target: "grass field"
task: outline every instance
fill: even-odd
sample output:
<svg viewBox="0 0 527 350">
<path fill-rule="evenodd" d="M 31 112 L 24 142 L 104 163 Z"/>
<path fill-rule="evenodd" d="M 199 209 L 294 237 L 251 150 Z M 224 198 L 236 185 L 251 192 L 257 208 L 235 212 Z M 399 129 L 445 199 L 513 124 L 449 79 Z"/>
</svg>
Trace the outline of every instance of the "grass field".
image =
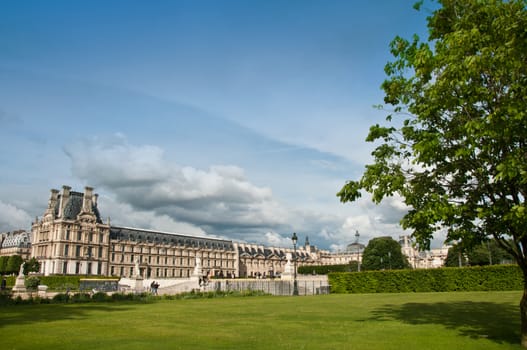
<svg viewBox="0 0 527 350">
<path fill-rule="evenodd" d="M 522 292 L 475 292 L 471 293 L 377 294 L 330 295 L 302 297 L 236 297 L 217 299 L 179 300 L 161 300 L 148 303 L 98 303 L 76 304 L 18 305 L 0 308 L 0 349 L 128 349 L 375 349 L 389 350 L 432 349 L 519 349 L 519 315 L 518 306 Z"/>
</svg>

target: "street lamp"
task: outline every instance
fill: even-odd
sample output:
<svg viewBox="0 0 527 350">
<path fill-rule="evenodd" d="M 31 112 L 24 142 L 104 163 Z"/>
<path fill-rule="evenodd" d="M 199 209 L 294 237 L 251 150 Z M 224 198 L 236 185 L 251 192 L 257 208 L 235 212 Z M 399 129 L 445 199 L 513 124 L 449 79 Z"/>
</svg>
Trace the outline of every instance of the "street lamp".
<svg viewBox="0 0 527 350">
<path fill-rule="evenodd" d="M 296 249 L 297 240 L 298 240 L 296 233 L 293 233 L 292 240 L 292 241 L 294 248 L 294 277 L 293 290 L 293 294 L 294 296 L 298 296 L 299 295 L 298 290 L 297 280 L 297 276 Z"/>
<path fill-rule="evenodd" d="M 355 233 L 356 240 L 357 258 L 357 271 L 360 272 L 360 249 L 359 238 L 360 236 L 358 230 L 356 230 L 356 235 Z"/>
</svg>

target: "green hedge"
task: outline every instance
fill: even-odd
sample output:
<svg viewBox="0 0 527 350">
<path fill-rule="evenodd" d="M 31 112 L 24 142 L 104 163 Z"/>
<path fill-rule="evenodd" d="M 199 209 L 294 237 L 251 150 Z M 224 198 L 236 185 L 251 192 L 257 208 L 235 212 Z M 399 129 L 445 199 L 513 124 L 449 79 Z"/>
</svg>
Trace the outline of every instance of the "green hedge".
<svg viewBox="0 0 527 350">
<path fill-rule="evenodd" d="M 351 272 L 356 270 L 356 266 L 354 269 L 350 264 L 343 264 L 339 265 L 326 265 L 304 266 L 298 266 L 298 274 L 304 274 L 308 275 L 312 274 L 323 275 L 333 272 Z"/>
<path fill-rule="evenodd" d="M 387 293 L 410 292 L 439 292 L 462 291 L 495 291 L 522 290 L 524 284 L 521 269 L 516 265 L 493 265 L 493 266 L 415 270 L 399 270 L 369 271 L 357 273 L 329 273 L 328 277 L 332 293 Z"/>
<path fill-rule="evenodd" d="M 61 275 L 46 276 L 34 275 L 28 275 L 30 276 L 25 276 L 26 280 L 30 277 L 35 276 L 40 280 L 40 284 L 48 286 L 48 291 L 65 291 L 69 290 L 74 291 L 79 290 L 80 279 L 92 278 L 103 279 L 115 279 L 115 277 L 95 276 L 83 276 Z M 16 280 L 16 276 L 5 276 L 7 284 L 8 289 L 12 288 L 15 284 Z"/>
</svg>

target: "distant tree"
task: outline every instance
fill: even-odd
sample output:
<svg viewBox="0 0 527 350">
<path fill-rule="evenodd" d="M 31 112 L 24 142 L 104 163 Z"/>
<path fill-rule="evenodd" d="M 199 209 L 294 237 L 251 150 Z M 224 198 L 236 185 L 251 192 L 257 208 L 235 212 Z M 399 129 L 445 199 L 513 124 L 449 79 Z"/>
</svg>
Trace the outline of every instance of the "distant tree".
<svg viewBox="0 0 527 350">
<path fill-rule="evenodd" d="M 348 265 L 348 271 L 351 272 L 357 272 L 359 270 L 358 263 L 357 261 L 350 261 Z"/>
<path fill-rule="evenodd" d="M 476 246 L 463 249 L 460 244 L 455 244 L 450 248 L 445 262 L 445 266 L 450 267 L 458 267 L 460 258 L 461 256 L 462 266 L 468 265 L 473 266 L 479 266 L 492 265 L 506 263 L 512 263 L 515 259 L 493 240 L 490 240 L 482 243 Z"/>
<path fill-rule="evenodd" d="M 7 274 L 7 265 L 9 257 L 7 256 L 0 256 L 0 274 L 2 275 Z"/>
<path fill-rule="evenodd" d="M 465 253 L 462 248 L 460 244 L 455 244 L 449 248 L 446 259 L 445 260 L 445 267 L 460 267 L 468 265 L 468 260 Z"/>
<path fill-rule="evenodd" d="M 31 272 L 39 272 L 40 270 L 40 264 L 36 258 L 32 257 L 32 258 L 25 262 L 24 269 L 24 274 L 28 274 Z"/>
<path fill-rule="evenodd" d="M 390 237 L 379 237 L 371 240 L 369 242 L 363 253 L 361 266 L 363 270 L 373 270 L 396 269 L 402 269 L 409 268 L 410 266 L 406 257 L 402 254 L 401 245 Z"/>
<path fill-rule="evenodd" d="M 6 274 L 17 274 L 23 261 L 22 257 L 19 255 L 11 255 L 13 256 L 9 256 L 6 269 Z"/>
</svg>

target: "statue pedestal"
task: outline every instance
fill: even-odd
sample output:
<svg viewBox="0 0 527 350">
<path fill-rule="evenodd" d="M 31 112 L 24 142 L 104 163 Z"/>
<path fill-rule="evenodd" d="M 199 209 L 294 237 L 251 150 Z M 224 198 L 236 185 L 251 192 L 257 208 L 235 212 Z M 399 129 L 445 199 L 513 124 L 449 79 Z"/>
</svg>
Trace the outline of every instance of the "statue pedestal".
<svg viewBox="0 0 527 350">
<path fill-rule="evenodd" d="M 143 282 L 143 278 L 139 276 L 136 276 L 135 279 L 135 284 L 133 287 L 134 292 L 137 293 L 141 293 L 144 291 Z"/>
<path fill-rule="evenodd" d="M 26 287 L 25 286 L 25 279 L 24 275 L 21 275 L 19 274 L 16 279 L 15 285 L 12 290 L 13 292 L 18 293 L 23 293 L 27 291 Z"/>
<path fill-rule="evenodd" d="M 38 296 L 42 298 L 46 298 L 47 294 L 47 292 L 48 286 L 44 285 L 39 285 L 38 288 Z"/>
</svg>

